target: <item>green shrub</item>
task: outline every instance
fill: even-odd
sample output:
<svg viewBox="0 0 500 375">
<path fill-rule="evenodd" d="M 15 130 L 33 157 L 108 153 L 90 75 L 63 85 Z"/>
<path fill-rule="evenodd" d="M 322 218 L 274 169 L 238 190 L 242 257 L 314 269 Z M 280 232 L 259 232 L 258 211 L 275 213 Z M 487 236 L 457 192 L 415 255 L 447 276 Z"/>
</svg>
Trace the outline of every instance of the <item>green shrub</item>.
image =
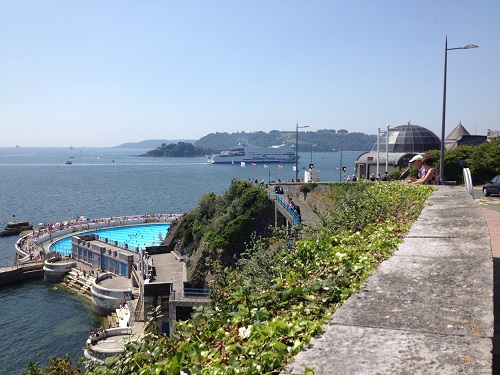
<svg viewBox="0 0 500 375">
<path fill-rule="evenodd" d="M 305 194 L 306 194 L 312 191 L 317 187 L 317 183 L 305 183 L 300 186 L 299 191 Z"/>
</svg>

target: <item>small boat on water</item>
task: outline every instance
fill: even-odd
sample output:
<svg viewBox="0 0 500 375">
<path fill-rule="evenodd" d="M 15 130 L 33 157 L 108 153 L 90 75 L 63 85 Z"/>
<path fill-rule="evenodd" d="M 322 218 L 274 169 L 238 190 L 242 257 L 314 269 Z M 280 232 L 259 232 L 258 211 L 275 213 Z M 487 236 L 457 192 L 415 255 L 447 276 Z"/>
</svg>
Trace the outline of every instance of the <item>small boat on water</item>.
<svg viewBox="0 0 500 375">
<path fill-rule="evenodd" d="M 71 161 L 67 160 L 65 163 L 66 165 L 70 165 L 73 164 Z"/>
</svg>

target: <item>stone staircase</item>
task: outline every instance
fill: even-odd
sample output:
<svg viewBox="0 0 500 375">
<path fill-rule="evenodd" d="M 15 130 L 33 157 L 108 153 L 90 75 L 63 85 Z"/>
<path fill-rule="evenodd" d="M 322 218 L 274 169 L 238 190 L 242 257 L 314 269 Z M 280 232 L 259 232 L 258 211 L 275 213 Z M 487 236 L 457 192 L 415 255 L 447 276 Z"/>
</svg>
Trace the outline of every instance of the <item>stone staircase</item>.
<svg viewBox="0 0 500 375">
<path fill-rule="evenodd" d="M 83 273 L 75 268 L 73 268 L 66 276 L 64 282 L 66 287 L 77 294 L 81 296 L 90 300 L 91 298 L 91 288 L 94 278 L 88 274 L 84 277 Z"/>
<path fill-rule="evenodd" d="M 116 312 L 111 313 L 113 314 L 107 316 L 105 322 L 107 323 L 107 327 L 104 328 L 108 329 L 111 328 L 115 328 L 119 326 L 119 321 Z"/>
<path fill-rule="evenodd" d="M 128 327 L 128 325 L 130 318 L 130 312 L 128 308 L 119 308 L 106 317 L 105 322 L 106 327 L 104 328 L 106 329 L 122 327 Z"/>
</svg>

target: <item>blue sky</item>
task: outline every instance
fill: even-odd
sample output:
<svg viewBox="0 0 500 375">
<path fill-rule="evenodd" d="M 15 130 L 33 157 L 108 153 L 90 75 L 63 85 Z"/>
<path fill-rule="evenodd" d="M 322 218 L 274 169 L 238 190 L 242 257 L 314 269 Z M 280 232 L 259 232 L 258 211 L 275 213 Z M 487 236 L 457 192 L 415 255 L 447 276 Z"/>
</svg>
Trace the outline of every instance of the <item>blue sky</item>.
<svg viewBox="0 0 500 375">
<path fill-rule="evenodd" d="M 0 147 L 23 146 L 110 146 L 147 139 L 197 139 L 211 132 L 294 131 L 296 124 L 310 126 L 308 130 L 335 129 L 376 134 L 377 128 L 412 123 L 428 128 L 440 136 L 441 128 L 445 37 L 450 48 L 473 44 L 480 45 L 477 49 L 448 51 L 446 135 L 461 121 L 471 134 L 486 134 L 487 129 L 500 130 L 500 2 L 496 0 L 384 1 L 296 1 L 292 0 L 212 1 L 208 0 L 158 1 L 82 1 L 0 0 Z"/>
</svg>

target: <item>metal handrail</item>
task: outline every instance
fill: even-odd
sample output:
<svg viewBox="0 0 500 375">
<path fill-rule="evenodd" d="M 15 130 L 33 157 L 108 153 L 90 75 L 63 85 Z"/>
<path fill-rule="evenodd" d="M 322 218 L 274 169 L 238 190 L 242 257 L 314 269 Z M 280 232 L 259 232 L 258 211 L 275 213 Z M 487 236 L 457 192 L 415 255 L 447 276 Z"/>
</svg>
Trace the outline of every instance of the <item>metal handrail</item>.
<svg viewBox="0 0 500 375">
<path fill-rule="evenodd" d="M 186 298 L 206 298 L 210 293 L 210 288 L 183 288 L 183 297 Z"/>
<path fill-rule="evenodd" d="M 293 210 L 291 206 L 278 195 L 276 195 L 276 201 L 292 216 L 293 220 L 292 225 L 296 225 L 300 224 L 301 220 L 301 218 L 299 214 L 294 210 Z"/>
<path fill-rule="evenodd" d="M 140 286 L 141 290 L 139 294 L 139 296 L 134 312 L 131 317 L 132 321 L 130 325 L 130 327 L 134 325 L 136 321 L 140 321 L 143 311 L 143 299 L 144 301 L 142 283 Z"/>
<path fill-rule="evenodd" d="M 469 168 L 463 168 L 463 172 L 464 182 L 466 190 L 469 194 L 473 195 L 473 187 L 471 175 L 470 170 Z"/>
</svg>

